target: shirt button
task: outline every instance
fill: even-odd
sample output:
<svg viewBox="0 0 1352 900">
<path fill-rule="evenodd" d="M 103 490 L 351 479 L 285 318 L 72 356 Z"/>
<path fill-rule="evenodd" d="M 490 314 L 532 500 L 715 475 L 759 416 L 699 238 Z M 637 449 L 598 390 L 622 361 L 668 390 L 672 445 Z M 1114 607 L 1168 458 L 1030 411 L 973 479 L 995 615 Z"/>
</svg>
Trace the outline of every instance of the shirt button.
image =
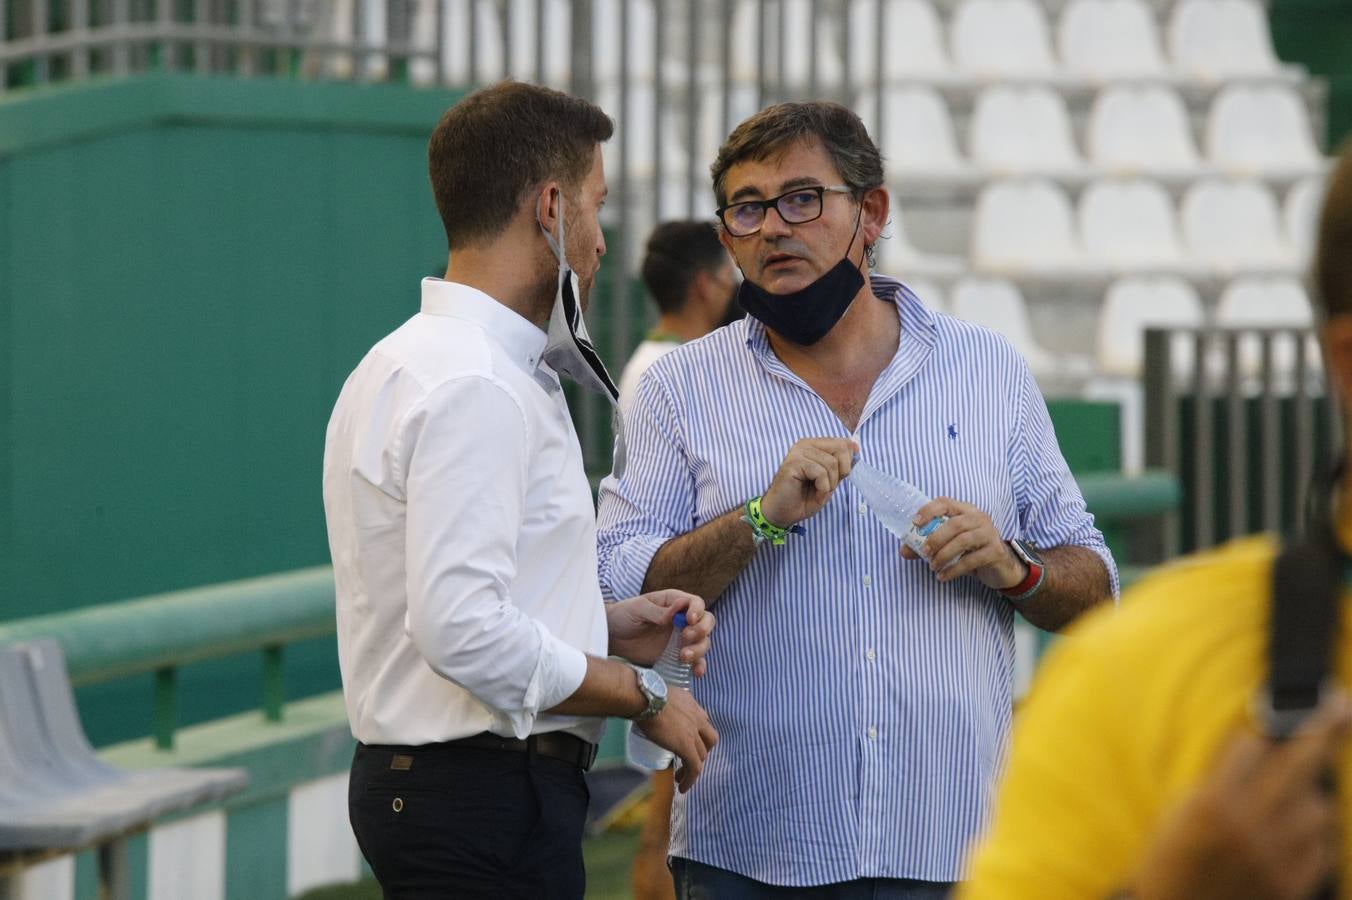
<svg viewBox="0 0 1352 900">
<path fill-rule="evenodd" d="M 861 500 L 858 504 L 858 509 L 861 514 L 867 514 L 867 506 L 865 502 Z"/>
<path fill-rule="evenodd" d="M 877 736 L 877 731 L 876 727 L 870 727 L 868 730 L 867 735 L 870 740 L 875 740 Z"/>
<path fill-rule="evenodd" d="M 865 587 L 870 587 L 872 582 L 871 581 L 871 575 L 865 574 L 862 579 L 862 582 Z"/>
<path fill-rule="evenodd" d="M 867 660 L 872 661 L 876 660 L 876 651 L 872 648 L 868 648 L 865 655 Z"/>
</svg>

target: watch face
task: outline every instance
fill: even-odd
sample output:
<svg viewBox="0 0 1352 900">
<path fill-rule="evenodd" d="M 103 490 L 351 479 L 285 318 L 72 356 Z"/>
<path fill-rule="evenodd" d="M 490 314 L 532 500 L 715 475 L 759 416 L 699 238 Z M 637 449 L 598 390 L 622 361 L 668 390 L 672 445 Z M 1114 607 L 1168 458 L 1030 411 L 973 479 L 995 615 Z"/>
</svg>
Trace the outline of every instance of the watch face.
<svg viewBox="0 0 1352 900">
<path fill-rule="evenodd" d="M 1033 564 L 1038 566 L 1042 566 L 1043 562 L 1035 547 L 1027 542 L 1018 539 L 1010 541 L 1018 555 L 1022 556 L 1026 564 Z"/>
<path fill-rule="evenodd" d="M 667 684 L 660 674 L 651 669 L 640 669 L 640 676 L 645 692 L 655 697 L 665 699 L 667 695 Z"/>
</svg>

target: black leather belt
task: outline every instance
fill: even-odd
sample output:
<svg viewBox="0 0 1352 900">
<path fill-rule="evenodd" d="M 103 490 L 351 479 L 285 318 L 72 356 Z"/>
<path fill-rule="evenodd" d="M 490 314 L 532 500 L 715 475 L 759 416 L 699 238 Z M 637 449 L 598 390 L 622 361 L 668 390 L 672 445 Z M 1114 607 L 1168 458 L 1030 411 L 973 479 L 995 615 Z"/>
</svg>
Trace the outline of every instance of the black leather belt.
<svg viewBox="0 0 1352 900">
<path fill-rule="evenodd" d="M 586 771 L 590 769 L 596 758 L 598 746 L 566 732 L 552 732 L 529 736 L 526 740 L 507 738 L 487 732 L 448 742 L 440 746 L 495 750 L 525 753 L 532 749 L 538 755 L 567 762 Z"/>
</svg>

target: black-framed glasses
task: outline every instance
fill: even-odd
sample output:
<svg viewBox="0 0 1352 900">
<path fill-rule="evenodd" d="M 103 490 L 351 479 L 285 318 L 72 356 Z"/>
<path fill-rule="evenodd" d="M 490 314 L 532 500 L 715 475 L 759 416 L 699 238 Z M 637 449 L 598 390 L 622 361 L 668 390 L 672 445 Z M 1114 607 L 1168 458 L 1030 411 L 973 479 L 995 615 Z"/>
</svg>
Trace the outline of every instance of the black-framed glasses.
<svg viewBox="0 0 1352 900">
<path fill-rule="evenodd" d="M 823 197 L 826 192 L 852 194 L 854 189 L 843 186 L 813 186 L 801 187 L 769 199 L 737 202 L 718 208 L 717 213 L 724 227 L 732 237 L 750 236 L 761 229 L 768 210 L 773 207 L 786 224 L 803 224 L 819 218 L 823 211 Z"/>
</svg>

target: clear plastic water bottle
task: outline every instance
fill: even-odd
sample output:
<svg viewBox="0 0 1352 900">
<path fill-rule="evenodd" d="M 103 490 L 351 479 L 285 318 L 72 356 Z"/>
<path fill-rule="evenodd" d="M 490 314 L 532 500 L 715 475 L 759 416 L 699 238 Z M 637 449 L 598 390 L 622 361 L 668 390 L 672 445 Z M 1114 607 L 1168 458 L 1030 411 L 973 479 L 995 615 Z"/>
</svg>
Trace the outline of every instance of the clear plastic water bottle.
<svg viewBox="0 0 1352 900">
<path fill-rule="evenodd" d="M 689 690 L 692 676 L 690 664 L 682 662 L 679 657 L 681 644 L 680 636 L 687 624 L 685 612 L 679 612 L 674 616 L 672 636 L 653 667 L 668 685 L 668 690 L 678 689 Z M 627 758 L 632 765 L 654 771 L 666 769 L 672 765 L 675 757 L 671 752 L 647 739 L 635 724 L 630 722 L 630 729 L 627 744 Z"/>
<path fill-rule="evenodd" d="M 920 526 L 913 524 L 914 515 L 931 499 L 924 493 L 909 483 L 884 473 L 860 459 L 855 459 L 848 477 L 857 489 L 877 519 L 905 545 L 921 556 L 925 556 L 923 549 L 927 536 L 947 521 L 947 516 L 939 516 Z"/>
</svg>

